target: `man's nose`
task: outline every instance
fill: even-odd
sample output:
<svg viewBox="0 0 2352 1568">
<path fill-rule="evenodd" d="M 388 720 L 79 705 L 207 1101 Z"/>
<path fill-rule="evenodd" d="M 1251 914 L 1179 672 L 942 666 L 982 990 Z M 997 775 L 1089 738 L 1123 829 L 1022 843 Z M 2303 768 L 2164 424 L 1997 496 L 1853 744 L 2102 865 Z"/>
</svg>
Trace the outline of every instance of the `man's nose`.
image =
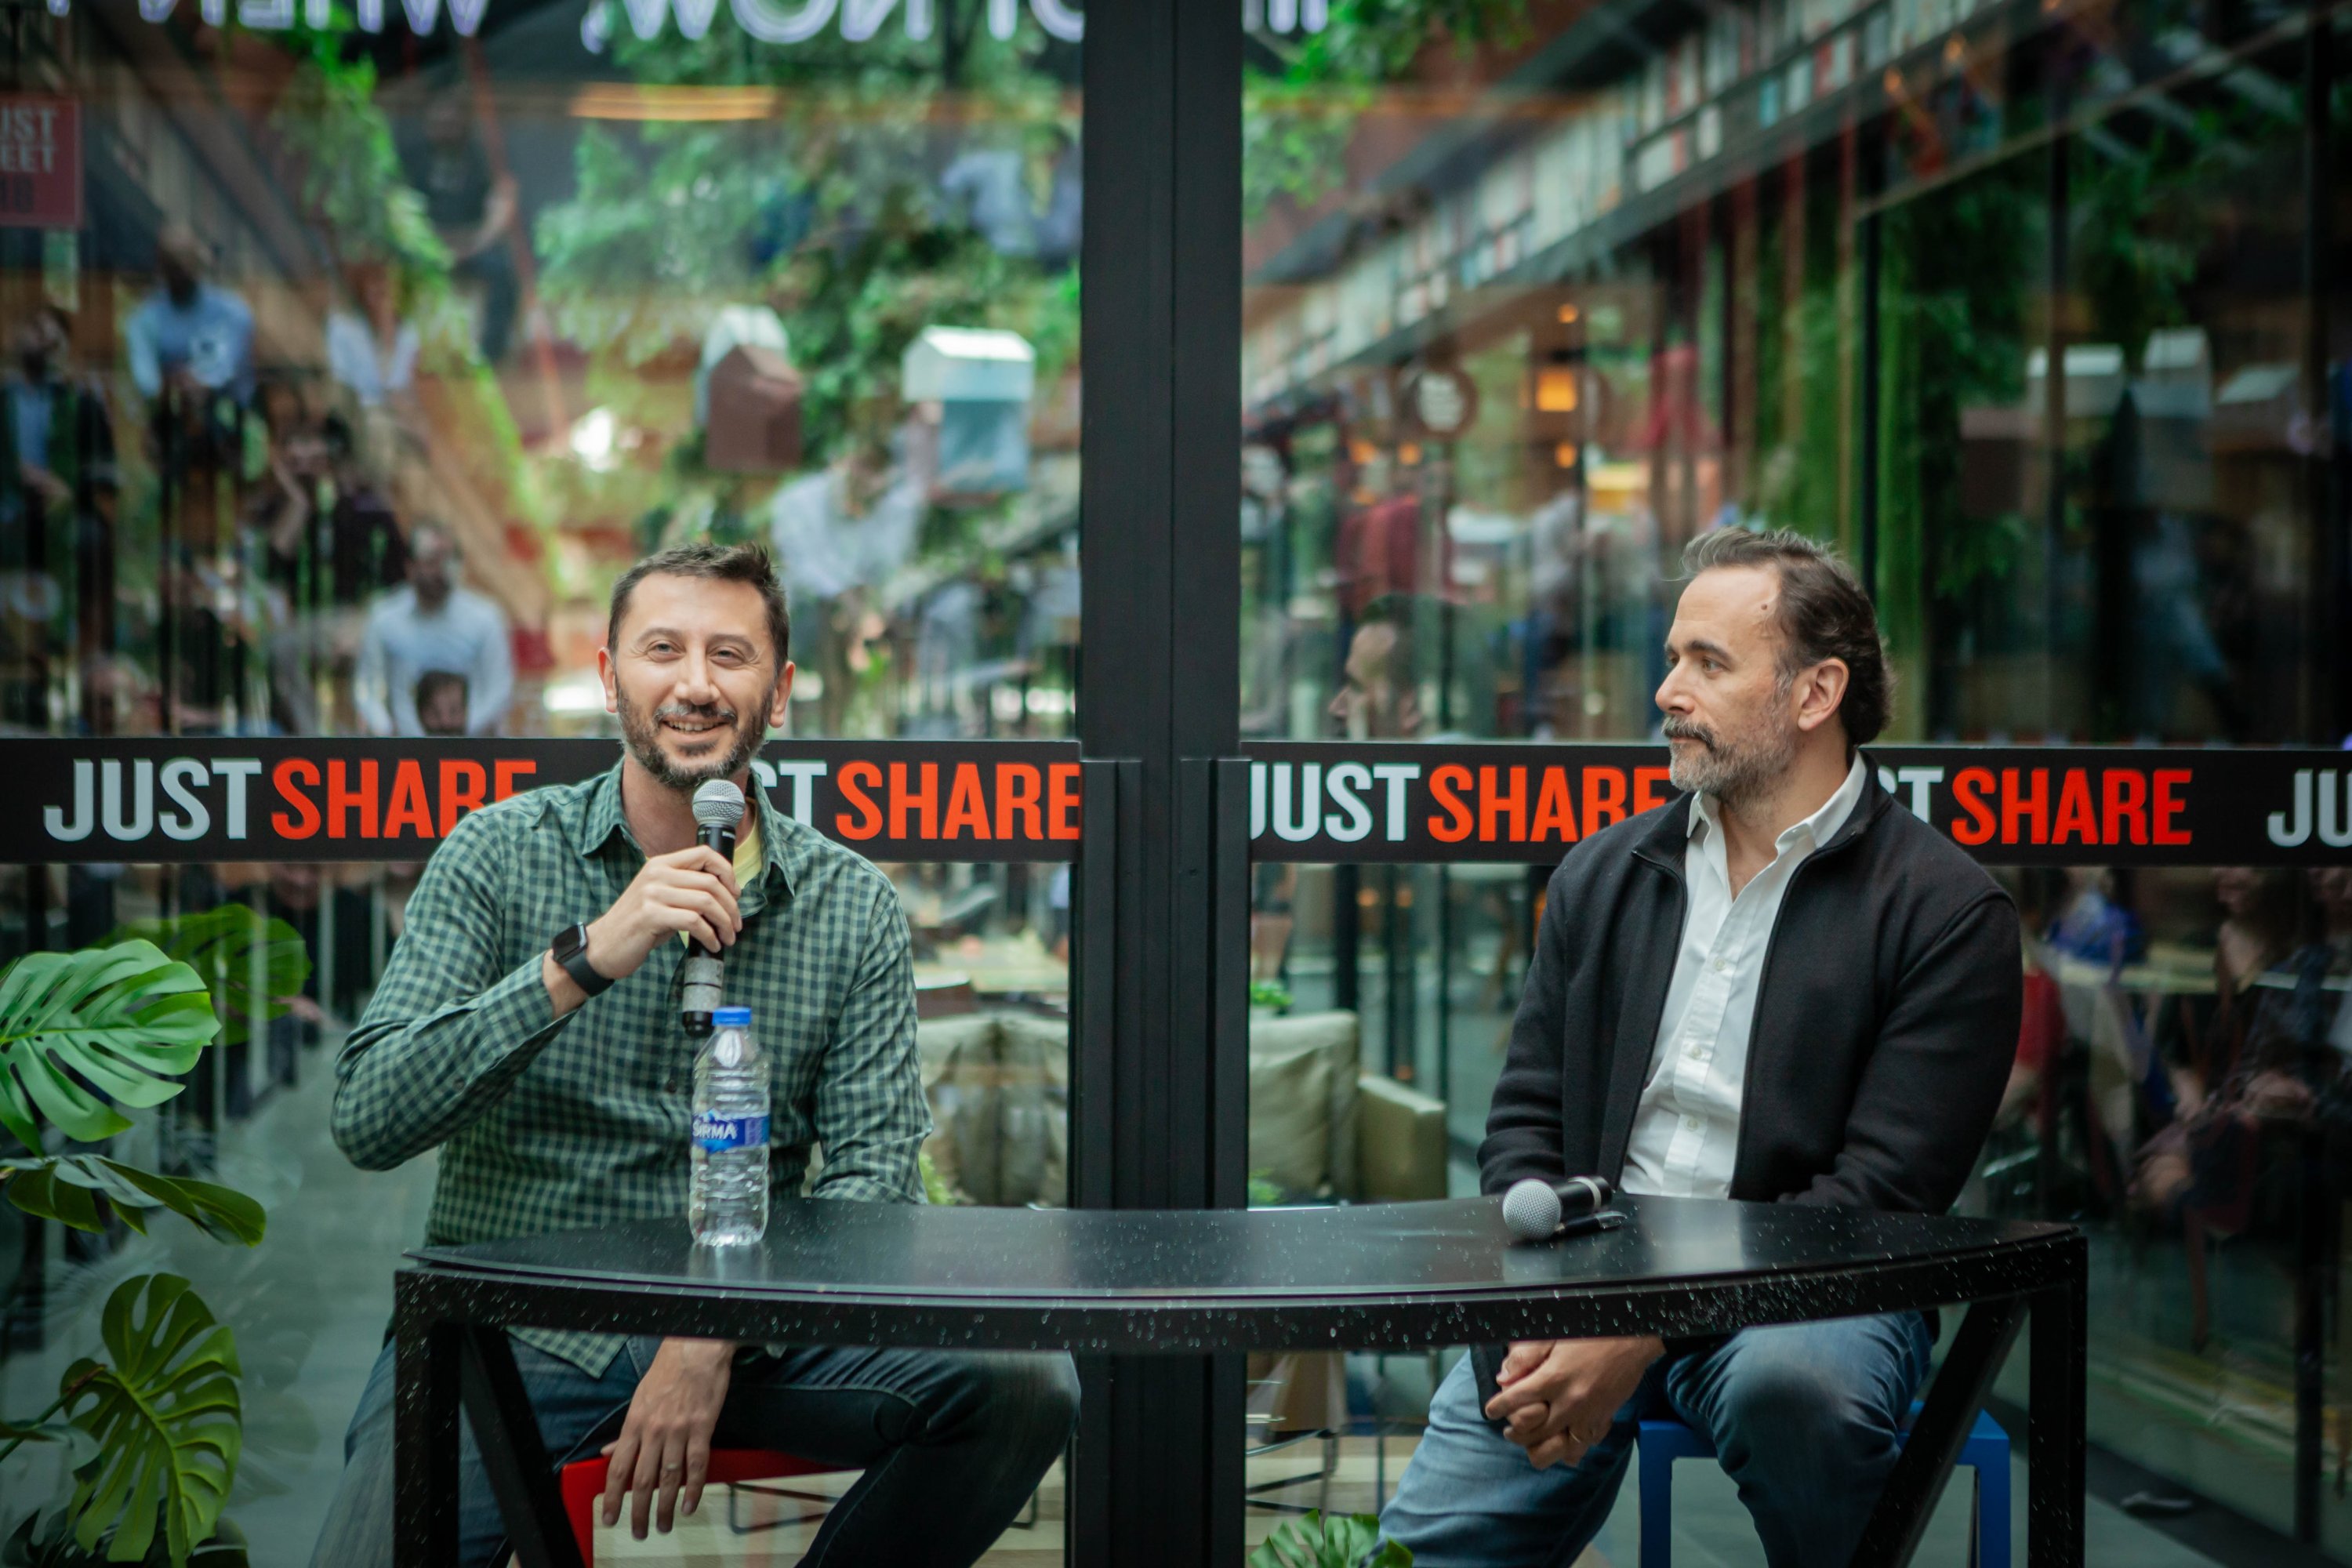
<svg viewBox="0 0 2352 1568">
<path fill-rule="evenodd" d="M 682 700 L 697 706 L 705 705 L 715 700 L 719 693 L 706 656 L 698 652 L 689 652 L 683 662 L 678 680 L 678 690 Z"/>
</svg>

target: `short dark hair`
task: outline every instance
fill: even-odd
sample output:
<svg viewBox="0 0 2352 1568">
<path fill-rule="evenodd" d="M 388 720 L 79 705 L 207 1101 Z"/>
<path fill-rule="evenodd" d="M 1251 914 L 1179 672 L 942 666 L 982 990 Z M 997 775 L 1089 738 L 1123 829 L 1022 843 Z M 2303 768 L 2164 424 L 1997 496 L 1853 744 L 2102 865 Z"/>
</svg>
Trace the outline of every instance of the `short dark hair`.
<svg viewBox="0 0 2352 1568">
<path fill-rule="evenodd" d="M 420 676 L 415 687 L 414 697 L 417 709 L 421 712 L 444 692 L 453 689 L 461 697 L 467 695 L 468 682 L 463 674 L 444 669 L 428 669 Z"/>
<path fill-rule="evenodd" d="M 676 546 L 642 559 L 623 574 L 613 588 L 607 634 L 607 647 L 617 644 L 619 628 L 635 587 L 647 575 L 668 574 L 747 584 L 758 589 L 765 604 L 768 624 L 779 670 L 790 656 L 791 614 L 769 550 L 755 542 L 723 546 L 705 541 Z"/>
<path fill-rule="evenodd" d="M 1873 603 L 1853 568 L 1830 547 L 1790 530 L 1754 531 L 1736 527 L 1713 530 L 1691 540 L 1682 558 L 1686 576 L 1718 568 L 1771 567 L 1777 571 L 1780 588 L 1778 618 L 1784 642 L 1777 662 L 1784 686 L 1803 668 L 1835 658 L 1845 664 L 1850 679 L 1838 712 L 1850 747 L 1866 745 L 1883 732 L 1892 715 L 1893 678 Z"/>
</svg>

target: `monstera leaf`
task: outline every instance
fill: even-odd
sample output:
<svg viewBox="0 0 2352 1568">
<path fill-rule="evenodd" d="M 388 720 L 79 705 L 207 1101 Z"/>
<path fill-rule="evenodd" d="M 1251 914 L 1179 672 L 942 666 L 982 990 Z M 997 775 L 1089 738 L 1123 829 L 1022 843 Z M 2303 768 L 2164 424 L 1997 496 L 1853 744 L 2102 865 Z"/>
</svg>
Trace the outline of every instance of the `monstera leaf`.
<svg viewBox="0 0 2352 1568">
<path fill-rule="evenodd" d="M 0 973 L 0 1124 L 35 1153 L 43 1148 L 36 1110 L 73 1140 L 90 1142 L 126 1131 L 131 1124 L 108 1103 L 149 1109 L 181 1092 L 177 1078 L 190 1068 L 219 1028 L 205 982 L 187 963 L 173 961 L 148 941 L 138 940 L 70 953 L 37 953 L 19 958 Z"/>
<path fill-rule="evenodd" d="M 151 942 L 168 957 L 188 963 L 212 990 L 223 1028 L 221 1044 L 236 1044 L 250 1040 L 257 1027 L 283 1013 L 311 973 L 311 963 L 302 938 L 289 923 L 278 918 L 263 919 L 244 904 L 226 904 L 208 910 L 133 922 L 119 928 L 106 940 L 110 943 L 137 940 Z"/>
<path fill-rule="evenodd" d="M 1328 1519 L 1312 1510 L 1301 1520 L 1286 1522 L 1248 1555 L 1248 1568 L 1411 1568 L 1412 1555 L 1409 1549 L 1395 1542 L 1381 1542 L 1377 1518 L 1368 1515 Z"/>
<path fill-rule="evenodd" d="M 259 1203 L 230 1188 L 208 1182 L 166 1176 L 92 1154 L 0 1160 L 0 1191 L 21 1211 L 86 1231 L 102 1231 L 110 1209 L 133 1230 L 145 1235 L 148 1214 L 160 1208 L 179 1215 L 215 1239 L 254 1246 L 263 1238 L 267 1216 Z"/>
<path fill-rule="evenodd" d="M 74 1519 L 73 1540 L 86 1552 L 104 1549 L 107 1563 L 146 1563 L 160 1542 L 173 1564 L 188 1563 L 195 1548 L 211 1537 L 229 1491 L 243 1442 L 238 1364 L 232 1331 L 216 1319 L 183 1277 L 158 1274 L 128 1280 L 112 1293 L 103 1311 L 100 1333 L 108 1362 L 79 1361 L 65 1373 L 65 1386 L 79 1384 L 67 1407 L 73 1423 L 98 1439 L 101 1458 L 82 1468 L 68 1509 Z"/>
</svg>

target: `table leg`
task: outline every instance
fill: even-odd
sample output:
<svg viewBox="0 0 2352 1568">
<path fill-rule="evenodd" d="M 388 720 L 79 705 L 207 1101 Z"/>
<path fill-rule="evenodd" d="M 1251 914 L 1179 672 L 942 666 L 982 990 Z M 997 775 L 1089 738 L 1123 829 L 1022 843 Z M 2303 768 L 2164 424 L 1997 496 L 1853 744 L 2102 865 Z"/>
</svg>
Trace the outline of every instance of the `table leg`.
<svg viewBox="0 0 2352 1568">
<path fill-rule="evenodd" d="M 397 1568 L 445 1568 L 458 1557 L 459 1342 L 455 1325 L 420 1321 L 404 1310 L 396 1319 L 394 1560 Z"/>
<path fill-rule="evenodd" d="M 2024 1318 L 2023 1303 L 2014 1298 L 1971 1305 L 1927 1391 L 1851 1562 L 1859 1568 L 1901 1568 L 1909 1563 L 1992 1382 L 2005 1360 Z"/>
<path fill-rule="evenodd" d="M 2084 1560 L 2085 1417 L 2087 1243 L 2077 1236 L 2070 1251 L 2070 1279 L 2032 1298 L 2031 1314 L 2028 1460 L 2028 1563 L 2031 1568 L 2080 1568 Z"/>
<path fill-rule="evenodd" d="M 581 1554 L 565 1512 L 551 1458 L 547 1451 L 506 1332 L 499 1328 L 471 1327 L 463 1331 L 461 1381 L 463 1405 L 513 1551 L 522 1568 L 582 1568 Z"/>
</svg>

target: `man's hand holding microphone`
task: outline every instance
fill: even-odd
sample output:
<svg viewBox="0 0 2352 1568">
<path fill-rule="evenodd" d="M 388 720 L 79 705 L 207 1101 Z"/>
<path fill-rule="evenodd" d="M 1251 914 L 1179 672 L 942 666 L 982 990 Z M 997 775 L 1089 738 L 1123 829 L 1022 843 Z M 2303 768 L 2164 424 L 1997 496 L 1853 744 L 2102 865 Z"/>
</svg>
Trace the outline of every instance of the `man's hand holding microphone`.
<svg viewBox="0 0 2352 1568">
<path fill-rule="evenodd" d="M 694 941 L 722 949 L 732 946 L 742 928 L 739 891 L 730 863 L 714 849 L 700 843 L 647 859 L 629 886 L 604 913 L 587 924 L 586 959 L 594 971 L 614 982 L 634 973 L 656 949 L 683 933 Z M 583 1005 L 587 995 L 550 952 L 542 957 L 542 978 L 559 1017 Z"/>
</svg>

